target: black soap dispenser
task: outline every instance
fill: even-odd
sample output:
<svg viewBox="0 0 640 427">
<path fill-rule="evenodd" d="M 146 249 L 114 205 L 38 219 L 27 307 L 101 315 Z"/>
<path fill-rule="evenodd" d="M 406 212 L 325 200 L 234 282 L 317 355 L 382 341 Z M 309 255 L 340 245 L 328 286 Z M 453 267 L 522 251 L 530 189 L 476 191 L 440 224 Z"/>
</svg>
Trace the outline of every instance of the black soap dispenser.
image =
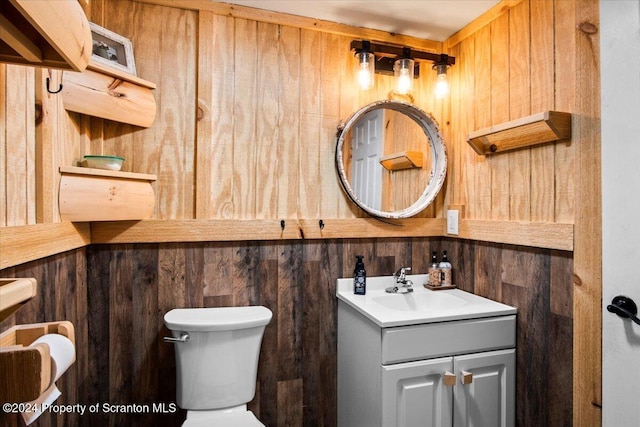
<svg viewBox="0 0 640 427">
<path fill-rule="evenodd" d="M 366 295 L 366 272 L 363 261 L 362 262 L 363 256 L 358 254 L 354 270 L 354 294 L 359 295 Z"/>
</svg>

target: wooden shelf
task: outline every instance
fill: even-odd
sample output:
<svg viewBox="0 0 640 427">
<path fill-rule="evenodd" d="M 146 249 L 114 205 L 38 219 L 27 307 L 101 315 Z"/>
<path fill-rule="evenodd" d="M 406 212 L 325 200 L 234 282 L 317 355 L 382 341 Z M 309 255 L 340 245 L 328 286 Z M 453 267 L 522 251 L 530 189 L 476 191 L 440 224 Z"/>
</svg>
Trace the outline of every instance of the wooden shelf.
<svg viewBox="0 0 640 427">
<path fill-rule="evenodd" d="M 486 155 L 544 143 L 558 140 L 569 139 L 571 135 L 571 113 L 547 111 L 506 123 L 470 133 L 466 140 L 479 155 Z"/>
<path fill-rule="evenodd" d="M 379 162 L 386 170 L 392 171 L 415 168 L 422 168 L 423 162 L 423 153 L 418 151 L 405 151 L 385 156 L 380 158 Z"/>
<path fill-rule="evenodd" d="M 61 219 L 74 222 L 81 221 L 113 221 L 146 219 L 152 216 L 155 205 L 155 196 L 151 183 L 157 179 L 155 175 L 77 167 L 60 167 L 61 176 L 59 198 L 59 207 Z"/>
<path fill-rule="evenodd" d="M 14 308 L 18 309 L 19 305 L 36 296 L 37 288 L 37 283 L 35 278 L 0 278 L 0 320 L 4 319 L 8 315 L 12 313 L 16 309 L 8 310 Z"/>
<path fill-rule="evenodd" d="M 133 84 L 151 89 L 156 89 L 156 84 L 152 82 L 143 79 L 137 76 L 135 76 L 117 69 L 106 66 L 93 61 L 90 61 L 87 67 L 88 70 L 94 71 L 103 74 L 118 78 L 118 79 L 126 81 Z"/>
<path fill-rule="evenodd" d="M 89 23 L 78 1 L 51 1 L 9 0 L 2 2 L 0 9 L 0 62 L 82 71 L 87 67 L 92 49 L 92 38 Z"/>
<path fill-rule="evenodd" d="M 86 70 L 80 73 L 74 72 L 63 72 L 63 82 L 62 97 L 65 110 L 148 128 L 153 124 L 156 113 L 156 102 L 152 92 L 157 85 L 127 73 L 91 62 Z"/>
</svg>

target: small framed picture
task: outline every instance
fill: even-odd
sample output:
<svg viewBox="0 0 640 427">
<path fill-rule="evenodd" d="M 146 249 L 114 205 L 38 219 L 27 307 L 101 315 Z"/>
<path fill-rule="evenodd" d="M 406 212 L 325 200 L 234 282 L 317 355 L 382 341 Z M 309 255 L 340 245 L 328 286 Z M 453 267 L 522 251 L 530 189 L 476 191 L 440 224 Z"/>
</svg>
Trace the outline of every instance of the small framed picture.
<svg viewBox="0 0 640 427">
<path fill-rule="evenodd" d="M 136 71 L 132 44 L 130 40 L 109 30 L 90 22 L 93 43 L 92 50 L 92 60 L 103 65 L 115 68 L 136 76 Z"/>
</svg>

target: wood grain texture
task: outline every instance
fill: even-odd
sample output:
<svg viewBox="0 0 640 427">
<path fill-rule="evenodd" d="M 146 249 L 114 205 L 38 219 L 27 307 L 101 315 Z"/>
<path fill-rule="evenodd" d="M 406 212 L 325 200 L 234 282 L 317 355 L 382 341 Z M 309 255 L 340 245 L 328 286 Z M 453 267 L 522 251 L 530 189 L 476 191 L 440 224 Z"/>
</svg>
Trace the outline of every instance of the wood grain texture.
<svg viewBox="0 0 640 427">
<path fill-rule="evenodd" d="M 81 73 L 69 72 L 63 73 L 63 86 L 62 95 L 65 109 L 84 114 L 99 117 L 143 127 L 149 127 L 153 124 L 156 114 L 156 102 L 150 89 L 91 70 L 86 70 Z"/>
<path fill-rule="evenodd" d="M 233 57 L 233 21 L 207 12 L 200 12 L 199 17 L 198 106 L 197 139 L 205 142 L 196 146 L 197 179 L 196 196 L 196 218 L 230 218 L 233 214 L 233 140 L 232 135 L 234 122 L 232 103 L 234 87 L 232 83 L 234 62 Z M 215 60 L 218 58 L 226 58 L 226 60 Z"/>
<path fill-rule="evenodd" d="M 6 168 L 6 147 L 0 147 L 0 201 L 4 201 L 4 206 L 0 210 L 0 226 L 7 226 L 6 193 L 7 189 Z M 6 103 L 7 89 L 6 71 L 7 65 L 0 63 L 0 135 L 5 135 L 7 126 L 7 110 Z"/>
<path fill-rule="evenodd" d="M 576 88 L 591 88 L 589 93 L 582 91 L 576 95 L 575 104 L 577 118 L 575 126 L 576 131 L 575 164 L 576 181 L 581 185 L 576 187 L 575 210 L 580 213 L 576 218 L 576 232 L 574 258 L 574 316 L 576 329 L 592 333 L 574 333 L 574 372 L 581 374 L 574 376 L 574 394 L 573 425 L 596 425 L 601 423 L 602 398 L 601 393 L 602 373 L 601 369 L 602 345 L 601 321 L 602 317 L 602 225 L 601 154 L 599 70 L 600 50 L 598 30 L 599 4 L 596 0 L 578 3 L 575 18 L 579 24 L 576 30 Z"/>
<path fill-rule="evenodd" d="M 3 62 L 12 62 L 29 65 L 33 63 L 39 66 L 69 69 L 81 71 L 86 68 L 91 52 L 92 37 L 87 19 L 79 3 L 75 2 L 53 3 L 38 4 L 27 0 L 14 0 L 3 8 L 3 15 L 12 16 L 8 21 L 15 21 L 16 16 L 12 13 L 16 11 L 23 16 L 22 22 L 28 22 L 28 28 L 14 28 L 20 31 L 12 34 L 18 37 L 10 38 L 17 43 L 8 43 L 19 51 L 21 55 L 10 54 L 3 58 Z M 26 38 L 28 43 L 24 44 L 22 49 L 18 47 L 21 43 Z M 25 48 L 29 51 L 28 55 L 24 53 Z M 67 22 L 62 27 L 59 22 Z"/>
<path fill-rule="evenodd" d="M 155 196 L 150 181 L 144 179 L 127 179 L 127 177 L 90 175 L 64 172 L 60 184 L 59 204 L 61 219 L 74 222 L 112 220 L 132 220 L 147 219 L 152 216 L 155 202 Z"/>
<path fill-rule="evenodd" d="M 296 60 L 297 56 L 300 51 L 300 29 L 284 26 L 279 28 L 280 34 L 278 56 L 278 90 L 279 106 L 277 128 L 278 129 L 276 151 L 277 159 L 275 174 L 277 178 L 277 198 L 274 215 L 279 218 L 291 218 L 298 214 L 298 189 L 300 185 L 299 167 L 300 155 L 302 148 L 300 142 L 300 114 L 288 114 L 292 111 L 299 111 L 301 91 L 307 90 L 295 82 L 299 82 L 304 69 L 300 61 Z"/>
<path fill-rule="evenodd" d="M 175 402 L 175 358 L 172 346 L 162 343 L 162 336 L 169 334 L 163 323 L 163 315 L 172 308 L 260 304 L 270 308 L 275 315 L 266 329 L 262 345 L 256 398 L 249 406 L 267 426 L 336 426 L 336 313 L 335 282 L 338 277 L 351 277 L 355 256 L 363 254 L 368 276 L 388 275 L 401 265 L 412 265 L 418 274 L 426 270 L 431 250 L 448 250 L 454 265 L 454 280 L 460 281 L 462 288 L 518 307 L 518 419 L 521 425 L 569 425 L 572 414 L 571 382 L 572 314 L 571 299 L 572 253 L 446 238 L 399 238 L 395 239 L 330 239 L 319 241 L 285 241 L 208 243 L 173 243 L 94 245 L 0 271 L 3 276 L 27 275 L 52 285 L 0 324 L 1 331 L 17 323 L 39 322 L 54 318 L 70 319 L 76 327 L 77 361 L 59 384 L 64 388 L 59 403 L 95 402 L 126 403 Z M 129 423 L 132 417 L 103 413 L 65 416 L 65 424 L 81 426 Z M 181 409 L 174 414 L 142 414 L 135 417 L 136 426 L 179 425 L 186 415 Z M 42 422 L 54 422 L 56 414 L 48 414 Z M 17 426 L 17 420 L 4 418 L 8 426 Z"/>
<path fill-rule="evenodd" d="M 93 150 L 126 153 L 128 171 L 158 174 L 156 215 L 158 219 L 189 220 L 193 218 L 238 219 L 247 213 L 227 201 L 234 191 L 229 185 L 229 176 L 251 174 L 221 161 L 217 170 L 203 161 L 208 156 L 227 156 L 235 150 L 233 108 L 244 94 L 222 89 L 245 74 L 229 72 L 237 56 L 252 52 L 253 45 L 234 50 L 236 21 L 267 22 L 280 28 L 280 54 L 278 78 L 294 81 L 297 92 L 279 98 L 278 139 L 287 134 L 288 168 L 279 168 L 276 206 L 263 206 L 274 217 L 266 219 L 267 234 L 246 235 L 240 239 L 299 239 L 301 231 L 316 239 L 357 237 L 330 225 L 320 229 L 317 220 L 354 219 L 363 215 L 336 188 L 330 191 L 330 176 L 317 176 L 335 140 L 329 125 L 334 117 L 343 118 L 365 103 L 387 96 L 392 78 L 380 77 L 375 92 L 359 93 L 352 85 L 351 55 L 346 48 L 339 53 L 324 51 L 337 45 L 346 46 L 352 37 L 371 37 L 382 41 L 404 40 L 398 37 L 345 26 L 333 27 L 314 20 L 286 21 L 280 14 L 247 14 L 246 9 L 214 14 L 206 33 L 200 33 L 198 9 L 216 7 L 207 2 L 193 1 L 160 5 L 140 2 L 99 0 L 86 7 L 91 20 L 133 39 L 139 75 L 157 83 L 158 124 L 146 130 L 66 113 L 54 96 L 44 104 L 44 145 L 52 158 L 42 160 L 52 168 L 69 164 Z M 421 76 L 415 104 L 432 110 L 450 136 L 452 174 L 432 211 L 425 214 L 443 221 L 442 201 L 466 205 L 468 221 L 492 221 L 494 229 L 506 224 L 505 237 L 520 227 L 523 202 L 528 198 L 532 223 L 554 222 L 562 228 L 575 222 L 576 269 L 575 310 L 582 313 L 572 326 L 574 339 L 599 330 L 599 323 L 589 314 L 598 308 L 599 278 L 595 257 L 599 250 L 597 184 L 585 171 L 594 171 L 599 131 L 596 91 L 599 86 L 597 64 L 598 35 L 588 31 L 597 27 L 596 2 L 508 2 L 446 42 L 447 51 L 455 52 L 459 61 L 454 70 L 460 105 L 470 110 L 453 112 L 454 104 L 439 107 L 430 103 L 426 77 Z M 460 135 L 506 121 L 520 98 L 509 95 L 512 86 L 522 88 L 520 79 L 527 67 L 504 40 L 536 48 L 529 54 L 530 111 L 541 111 L 534 106 L 553 102 L 553 109 L 578 115 L 572 126 L 578 130 L 571 141 L 530 148 L 530 194 L 526 195 L 526 176 L 512 187 L 510 177 L 519 173 L 508 160 L 489 161 L 470 156 Z M 34 77 L 24 79 L 8 66 L 0 65 L 0 132 L 30 137 L 35 126 L 30 108 L 33 90 L 23 85 L 32 86 Z M 29 190 L 32 165 L 23 163 L 20 171 L 7 171 L 7 138 L 0 152 L 0 225 L 33 223 L 34 190 Z M 586 383 L 576 385 L 577 409 L 570 414 L 586 425 L 597 424 L 599 395 L 598 339 L 593 337 L 577 342 L 574 365 L 587 370 Z M 41 175 L 50 182 L 38 183 L 47 193 L 42 210 L 46 222 L 58 221 L 57 198 L 58 178 L 54 168 Z M 52 238 L 45 229 L 36 231 L 37 251 L 23 245 L 4 268 L 57 252 L 59 248 L 40 242 L 40 237 Z M 219 108 L 202 140 L 196 113 L 202 93 L 207 93 L 204 107 Z M 217 304 L 232 304 L 234 294 L 210 286 L 205 300 Z M 175 224 L 167 223 L 167 239 L 202 240 L 184 233 L 188 223 L 176 233 Z M 9 148 L 11 157 L 34 154 L 35 137 L 27 145 Z M 208 75 L 196 66 L 213 50 L 215 70 Z M 279 234 L 279 218 L 296 218 L 296 225 Z M 567 316 L 553 320 L 561 329 L 557 336 L 567 337 Z M 515 22 L 521 22 L 529 30 L 529 41 L 516 34 Z M 205 50 L 196 41 L 214 32 L 215 40 Z M 260 111 L 248 102 L 239 113 L 246 117 Z M 340 66 L 340 80 L 326 72 L 327 65 Z M 463 99 L 464 87 L 473 80 L 473 98 Z M 23 112 L 17 116 L 7 108 L 15 99 Z M 208 197 L 209 205 L 198 214 L 199 196 Z M 264 195 L 256 185 L 254 194 L 241 196 L 256 200 Z M 368 236 L 371 226 L 358 227 L 358 237 Z M 1 235 L 17 237 L 19 230 L 3 229 Z M 17 195 L 15 189 L 27 195 L 27 207 Z M 215 231 L 207 237 L 227 236 L 229 232 Z M 312 194 L 320 184 L 324 192 L 320 198 Z M 564 420 L 568 412 L 549 408 L 550 413 L 562 414 Z M 483 244 L 498 252 L 501 243 Z M 43 90 L 41 81 L 34 86 L 36 95 Z M 310 47 L 318 48 L 316 57 L 310 58 Z M 287 189 L 279 184 L 286 179 L 291 183 Z M 340 89 L 337 101 L 335 83 L 339 81 Z M 328 109 L 334 101 L 338 114 Z M 575 30 L 587 22 L 586 31 Z M 54 73 L 51 80 L 57 83 L 59 75 Z M 529 19 L 523 18 L 527 3 Z M 324 34 L 341 34 L 337 39 Z M 241 140 L 239 146 L 253 141 Z M 464 65 L 467 59 L 474 67 Z"/>
<path fill-rule="evenodd" d="M 29 163 L 34 161 L 32 150 L 35 146 L 35 137 L 34 130 L 29 121 L 34 118 L 34 106 L 29 100 L 29 93 L 33 91 L 33 84 L 34 70 L 28 67 L 8 65 L 6 69 L 6 77 L 8 84 L 12 84 L 12 90 L 6 91 L 6 97 L 5 148 L 5 174 L 6 190 L 5 197 L 6 221 L 5 225 L 10 226 L 31 224 L 35 222 L 35 210 L 31 219 L 28 210 L 35 208 L 35 183 L 29 174 L 30 170 Z"/>
<path fill-rule="evenodd" d="M 486 27 L 495 19 L 501 15 L 506 13 L 513 7 L 519 4 L 523 0 L 503 0 L 460 30 L 447 39 L 443 44 L 443 48 L 449 48 L 459 43 L 468 37 L 472 36 L 478 31 Z"/>
<path fill-rule="evenodd" d="M 66 404 L 83 402 L 86 381 L 90 360 L 86 355 L 88 343 L 87 310 L 86 250 L 83 248 L 48 257 L 43 260 L 33 262 L 2 270 L 2 275 L 21 276 L 31 274 L 39 283 L 49 285 L 40 288 L 41 291 L 37 297 L 2 322 L 0 330 L 4 331 L 15 325 L 58 321 L 63 319 L 71 321 L 75 328 L 75 343 L 77 354 L 77 360 L 57 383 L 62 395 L 57 401 L 60 404 Z M 79 414 L 70 413 L 51 416 L 45 413 L 38 423 L 44 426 L 67 425 L 82 425 Z M 0 424 L 8 426 L 17 426 L 24 424 L 19 414 L 10 414 L 2 413 L 0 417 Z"/>
<path fill-rule="evenodd" d="M 434 41 L 378 30 L 352 26 L 311 18 L 279 13 L 261 9 L 229 4 L 222 2 L 211 2 L 207 0 L 138 0 L 146 3 L 163 5 L 172 7 L 203 11 L 209 11 L 218 15 L 251 20 L 323 32 L 375 40 L 387 40 L 397 45 L 402 45 L 435 52 L 441 50 L 441 43 Z"/>
<path fill-rule="evenodd" d="M 576 12 L 577 2 L 554 2 L 554 30 L 556 42 L 554 52 L 555 72 L 555 91 L 554 100 L 556 109 L 560 111 L 575 111 L 576 96 L 583 93 L 590 95 L 592 88 L 577 87 L 576 80 L 577 71 L 576 32 L 577 21 Z M 555 221 L 563 221 L 570 218 L 572 222 L 575 215 L 576 187 L 580 185 L 575 179 L 575 170 L 576 144 L 566 142 L 555 144 L 555 157 L 554 178 L 555 188 L 554 213 Z M 571 124 L 575 129 L 575 123 Z"/>
<path fill-rule="evenodd" d="M 531 52 L 530 79 L 531 112 L 551 110 L 555 109 L 554 95 L 555 91 L 554 84 L 554 35 L 553 23 L 554 19 L 553 2 L 531 1 L 530 6 L 531 46 L 535 46 L 535 50 Z M 530 168 L 531 192 L 530 198 L 531 204 L 530 213 L 532 221 L 545 221 L 550 222 L 555 220 L 555 188 L 554 169 L 555 143 L 530 150 L 531 164 L 535 166 Z"/>
<path fill-rule="evenodd" d="M 62 223 L 42 224 L 4 228 L 0 234 L 0 246 L 2 253 L 0 257 L 0 269 L 20 264 L 62 252 L 86 246 L 90 243 L 90 231 L 88 223 L 70 224 L 72 223 Z"/>
<path fill-rule="evenodd" d="M 38 70 L 35 75 L 36 79 L 35 84 L 37 88 L 35 94 L 36 108 L 41 116 L 41 120 L 36 122 L 35 133 L 36 138 L 35 157 L 36 172 L 35 176 L 36 184 L 36 219 L 38 223 L 49 223 L 58 218 L 54 215 L 55 197 L 58 191 L 55 187 L 54 150 L 52 146 L 53 135 L 56 127 L 52 120 L 45 120 L 45 117 L 50 117 L 51 110 L 55 108 L 53 96 L 43 89 L 45 87 L 47 78 L 53 80 L 50 76 L 55 73 L 47 70 Z M 56 72 L 57 79 L 62 77 Z"/>
<path fill-rule="evenodd" d="M 143 2 L 101 0 L 87 9 L 91 20 L 133 39 L 139 76 L 156 83 L 157 124 L 145 130 L 108 121 L 54 111 L 41 131 L 51 133 L 42 158 L 51 165 L 70 164 L 84 153 L 117 154 L 126 156 L 125 170 L 158 174 L 155 216 L 162 219 L 199 219 L 355 218 L 364 214 L 352 206 L 336 183 L 332 161 L 336 125 L 358 107 L 388 95 L 393 79 L 378 75 L 375 91 L 360 92 L 352 86 L 352 55 L 345 47 L 353 36 L 275 21 L 276 15 L 225 15 L 207 2 L 173 3 L 174 7 Z M 444 102 L 435 100 L 431 90 L 434 74 L 424 71 L 416 82 L 415 104 L 433 113 L 448 138 L 450 176 L 437 200 L 418 217 L 443 217 L 446 203 L 467 204 L 469 219 L 530 220 L 532 209 L 545 209 L 535 214 L 547 221 L 573 222 L 573 151 L 565 145 L 532 148 L 529 162 L 517 153 L 486 160 L 472 156 L 462 137 L 477 128 L 497 125 L 568 89 L 548 77 L 557 75 L 569 84 L 559 53 L 573 48 L 560 14 L 569 7 L 520 1 L 503 4 L 457 43 L 449 42 L 448 51 L 459 59 L 451 71 L 452 97 Z M 57 207 L 46 210 L 57 195 L 56 183 L 43 183 L 42 217 L 58 221 Z M 11 80 L 6 96 L 21 98 L 25 96 Z M 527 50 L 539 40 L 543 49 L 534 55 Z M 58 180 L 47 168 L 41 180 Z M 63 136 L 77 143 L 56 143 Z M 52 150 L 62 150 L 47 160 L 45 155 Z"/>
<path fill-rule="evenodd" d="M 510 96 L 510 87 L 509 24 L 510 14 L 503 14 L 490 24 L 491 32 L 491 103 L 490 107 L 491 115 L 491 121 L 493 125 L 505 122 L 510 120 L 509 104 Z M 510 177 L 510 165 L 508 156 L 496 156 L 487 160 L 491 167 L 491 220 L 503 220 L 510 219 L 509 212 L 510 205 L 509 201 Z"/>
<path fill-rule="evenodd" d="M 511 120 L 531 114 L 531 108 L 530 93 L 531 89 L 530 70 L 531 55 L 530 48 L 530 28 L 529 1 L 524 1 L 510 9 L 509 17 L 509 116 Z M 509 158 L 509 219 L 530 220 L 530 199 L 531 185 L 530 180 L 531 172 L 530 149 L 525 148 L 506 154 Z"/>
</svg>

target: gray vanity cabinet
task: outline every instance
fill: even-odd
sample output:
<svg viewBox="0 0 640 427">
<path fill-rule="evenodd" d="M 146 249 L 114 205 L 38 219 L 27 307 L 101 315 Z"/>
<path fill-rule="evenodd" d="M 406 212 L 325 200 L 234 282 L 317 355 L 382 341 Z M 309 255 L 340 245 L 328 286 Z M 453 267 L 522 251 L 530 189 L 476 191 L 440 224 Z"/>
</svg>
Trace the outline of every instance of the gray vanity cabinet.
<svg viewBox="0 0 640 427">
<path fill-rule="evenodd" d="M 510 427 L 515 425 L 515 315 L 502 316 L 382 328 L 340 300 L 338 306 L 338 427 L 467 427 Z"/>
</svg>

